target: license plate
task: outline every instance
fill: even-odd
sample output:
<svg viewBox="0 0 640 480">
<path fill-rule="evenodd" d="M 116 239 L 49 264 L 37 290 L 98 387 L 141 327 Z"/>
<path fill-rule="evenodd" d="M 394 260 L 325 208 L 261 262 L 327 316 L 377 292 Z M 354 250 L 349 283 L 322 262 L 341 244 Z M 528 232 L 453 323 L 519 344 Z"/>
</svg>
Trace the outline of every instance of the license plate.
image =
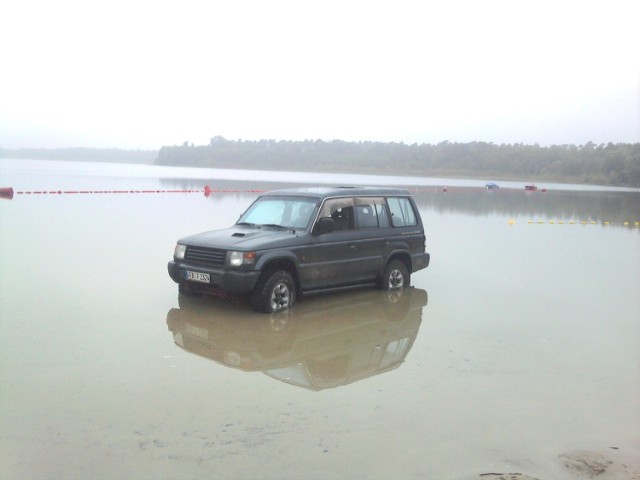
<svg viewBox="0 0 640 480">
<path fill-rule="evenodd" d="M 190 271 L 185 271 L 185 279 L 188 280 L 204 283 L 210 283 L 210 275 L 209 273 L 205 273 Z"/>
<path fill-rule="evenodd" d="M 197 337 L 205 339 L 208 339 L 208 330 L 200 327 L 193 326 L 185 322 L 184 326 L 185 332 Z"/>
</svg>

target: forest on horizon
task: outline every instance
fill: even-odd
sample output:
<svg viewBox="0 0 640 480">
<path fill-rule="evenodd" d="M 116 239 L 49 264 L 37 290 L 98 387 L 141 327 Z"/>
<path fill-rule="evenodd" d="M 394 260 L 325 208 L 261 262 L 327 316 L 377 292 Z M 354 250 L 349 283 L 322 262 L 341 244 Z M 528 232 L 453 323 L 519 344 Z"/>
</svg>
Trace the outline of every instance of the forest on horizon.
<svg viewBox="0 0 640 480">
<path fill-rule="evenodd" d="M 436 177 L 464 177 L 488 179 L 541 181 L 633 187 L 640 187 L 640 143 L 620 143 L 546 146 L 519 144 L 496 144 L 484 142 L 459 143 L 446 141 L 436 144 L 411 144 L 388 142 L 357 142 L 312 140 L 296 141 L 261 140 L 257 141 L 229 140 L 217 135 L 206 145 L 196 145 L 186 142 L 179 146 L 165 146 L 160 149 L 155 164 L 194 167 L 357 173 Z"/>
<path fill-rule="evenodd" d="M 476 178 L 498 180 L 539 181 L 632 187 L 640 188 L 640 143 L 620 143 L 546 146 L 522 144 L 496 144 L 484 142 L 461 143 L 444 141 L 437 144 L 428 144 L 362 141 L 358 142 L 314 140 L 293 141 L 277 140 L 229 140 L 217 135 L 207 145 L 196 145 L 185 142 L 181 145 L 164 146 L 159 150 L 140 150 L 81 148 L 35 149 L 0 149 L 0 158 L 33 159 L 135 163 L 190 167 L 352 173 L 430 177 Z"/>
</svg>

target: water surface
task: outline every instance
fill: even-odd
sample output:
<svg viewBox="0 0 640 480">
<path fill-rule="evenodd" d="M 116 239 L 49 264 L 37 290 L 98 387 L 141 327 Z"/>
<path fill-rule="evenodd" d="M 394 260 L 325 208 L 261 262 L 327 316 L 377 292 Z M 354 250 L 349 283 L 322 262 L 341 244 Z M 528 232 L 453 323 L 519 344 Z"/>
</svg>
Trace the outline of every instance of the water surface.
<svg viewBox="0 0 640 480">
<path fill-rule="evenodd" d="M 177 237 L 232 224 L 261 190 L 285 185 L 286 174 L 225 177 L 216 171 L 145 168 L 143 172 L 63 163 L 0 164 L 0 187 L 12 186 L 17 191 L 160 191 L 165 193 L 21 194 L 0 202 L 0 477 L 7 478 L 255 478 L 296 479 L 477 478 L 487 472 L 524 472 L 541 479 L 574 478 L 559 456 L 583 449 L 621 456 L 637 469 L 640 425 L 640 241 L 640 194 L 635 191 L 558 189 L 528 194 L 516 187 L 493 192 L 447 181 L 449 188 L 417 179 L 412 186 L 425 225 L 432 264 L 412 277 L 413 287 L 395 298 L 373 289 L 304 299 L 286 316 L 254 314 L 245 303 L 212 298 L 185 299 L 165 272 Z M 329 179 L 302 174 L 305 186 Z M 205 184 L 215 191 L 205 197 Z"/>
</svg>

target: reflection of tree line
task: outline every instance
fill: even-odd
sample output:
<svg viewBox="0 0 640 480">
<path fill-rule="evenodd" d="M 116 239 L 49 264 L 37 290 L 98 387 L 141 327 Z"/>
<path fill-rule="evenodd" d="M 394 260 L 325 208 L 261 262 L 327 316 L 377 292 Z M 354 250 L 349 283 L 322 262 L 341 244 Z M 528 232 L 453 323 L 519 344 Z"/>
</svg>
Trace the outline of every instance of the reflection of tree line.
<svg viewBox="0 0 640 480">
<path fill-rule="evenodd" d="M 411 191 L 421 209 L 433 209 L 441 213 L 462 213 L 478 216 L 493 214 L 508 216 L 529 216 L 534 220 L 538 217 L 544 217 L 568 220 L 590 220 L 618 222 L 631 221 L 640 221 L 640 193 L 632 192 L 557 191 L 527 193 L 522 190 L 501 189 L 496 191 L 481 190 L 470 188 L 458 188 L 445 193 L 439 188 L 421 189 Z M 213 191 L 209 199 L 214 200 L 223 197 L 231 197 L 248 204 L 260 194 L 256 190 L 268 190 L 291 187 L 291 184 L 268 182 L 217 180 L 170 179 L 161 181 L 172 188 L 183 190 L 202 189 L 208 184 Z"/>
<path fill-rule="evenodd" d="M 166 179 L 160 179 L 160 184 L 170 189 L 185 190 L 204 190 L 205 186 L 209 186 L 210 189 L 218 194 L 224 195 L 240 193 L 244 193 L 253 194 L 254 198 L 260 191 L 267 191 L 285 188 L 290 188 L 297 185 L 292 185 L 291 183 L 277 182 L 249 181 L 235 180 L 221 180 L 213 177 L 209 179 L 190 179 L 186 178 Z"/>
<path fill-rule="evenodd" d="M 522 191 L 503 190 L 497 191 L 479 191 L 471 189 L 459 189 L 446 193 L 439 191 L 424 191 L 413 194 L 421 209 L 434 209 L 440 213 L 463 213 L 479 216 L 494 214 L 509 216 L 529 216 L 533 219 L 544 217 L 566 220 L 590 220 L 618 222 L 631 221 L 640 221 L 640 193 L 630 192 L 605 192 L 559 191 L 537 192 L 529 194 Z"/>
<path fill-rule="evenodd" d="M 229 140 L 218 136 L 212 138 L 208 145 L 196 145 L 185 143 L 180 146 L 164 146 L 160 150 L 155 164 L 162 165 L 191 166 L 215 168 L 228 168 L 278 170 L 392 174 L 426 176 L 443 176 L 523 179 L 640 187 L 640 144 L 612 144 L 559 145 L 542 147 L 538 145 L 510 144 L 497 145 L 484 142 L 452 143 L 447 141 L 436 144 L 408 144 L 401 143 L 326 141 L 319 140 L 287 141 L 264 140 L 256 141 Z"/>
</svg>

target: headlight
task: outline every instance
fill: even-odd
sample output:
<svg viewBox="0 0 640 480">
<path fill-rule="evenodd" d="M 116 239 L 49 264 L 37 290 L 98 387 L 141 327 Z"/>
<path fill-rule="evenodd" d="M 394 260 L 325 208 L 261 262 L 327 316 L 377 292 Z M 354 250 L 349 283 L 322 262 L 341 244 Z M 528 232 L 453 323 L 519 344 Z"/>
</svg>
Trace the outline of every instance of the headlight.
<svg viewBox="0 0 640 480">
<path fill-rule="evenodd" d="M 256 257 L 256 252 L 251 252 L 230 251 L 228 254 L 228 264 L 231 266 L 236 267 L 240 266 L 244 264 L 254 264 Z"/>
<path fill-rule="evenodd" d="M 234 251 L 230 251 L 232 252 L 229 252 L 229 264 L 232 266 L 238 266 L 242 265 L 243 261 L 243 252 Z"/>
<path fill-rule="evenodd" d="M 177 244 L 174 251 L 174 256 L 175 258 L 180 260 L 184 259 L 186 251 L 186 246 L 181 244 Z"/>
</svg>

